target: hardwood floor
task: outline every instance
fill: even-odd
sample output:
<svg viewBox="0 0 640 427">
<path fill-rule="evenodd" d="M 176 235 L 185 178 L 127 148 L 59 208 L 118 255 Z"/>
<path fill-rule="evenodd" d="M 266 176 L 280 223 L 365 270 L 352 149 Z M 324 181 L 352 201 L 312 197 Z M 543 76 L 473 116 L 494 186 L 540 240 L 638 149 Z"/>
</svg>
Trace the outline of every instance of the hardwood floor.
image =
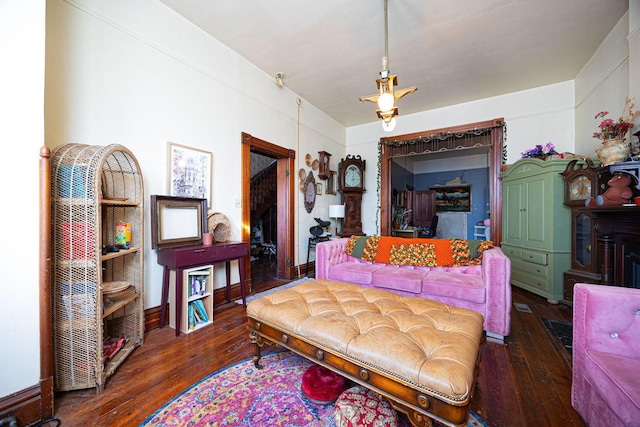
<svg viewBox="0 0 640 427">
<path fill-rule="evenodd" d="M 232 303 L 215 307 L 214 324 L 190 334 L 175 337 L 173 329 L 167 328 L 149 330 L 145 335 L 145 341 L 108 381 L 102 394 L 96 394 L 94 389 L 74 391 L 56 394 L 55 416 L 61 420 L 61 426 L 136 426 L 177 394 L 210 373 L 251 356 L 251 351 L 246 330 L 246 316 L 241 305 Z M 511 335 L 501 344 L 486 342 L 483 347 L 479 375 L 471 407 L 489 426 L 585 426 L 580 417 L 573 409 L 570 402 L 571 374 L 571 356 L 557 339 L 551 336 L 542 322 L 543 318 L 571 321 L 572 311 L 569 306 L 548 304 L 544 298 L 513 287 L 513 302 L 527 305 L 532 313 L 517 311 L 514 306 L 511 313 L 512 321 Z M 267 271 L 262 277 L 270 277 L 262 282 L 258 273 L 253 279 L 253 292 L 257 293 L 285 283 L 280 280 L 273 280 Z"/>
</svg>

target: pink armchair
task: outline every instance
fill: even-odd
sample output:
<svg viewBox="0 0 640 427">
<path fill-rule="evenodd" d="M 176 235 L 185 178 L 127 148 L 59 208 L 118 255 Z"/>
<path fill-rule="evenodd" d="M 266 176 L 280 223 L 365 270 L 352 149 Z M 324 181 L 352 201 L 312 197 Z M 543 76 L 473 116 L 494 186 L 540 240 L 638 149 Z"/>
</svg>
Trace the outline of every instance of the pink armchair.
<svg viewBox="0 0 640 427">
<path fill-rule="evenodd" d="M 574 288 L 573 329 L 573 364 L 572 405 L 591 427 L 640 426 L 640 289 L 598 285 L 576 284 Z"/>
</svg>

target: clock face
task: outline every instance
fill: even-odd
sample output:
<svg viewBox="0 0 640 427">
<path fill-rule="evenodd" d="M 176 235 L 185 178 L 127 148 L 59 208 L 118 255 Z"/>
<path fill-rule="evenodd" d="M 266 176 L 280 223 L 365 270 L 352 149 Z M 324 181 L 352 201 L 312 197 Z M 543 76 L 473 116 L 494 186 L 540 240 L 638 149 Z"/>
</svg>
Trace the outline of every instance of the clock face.
<svg viewBox="0 0 640 427">
<path fill-rule="evenodd" d="M 345 172 L 345 186 L 350 187 L 358 187 L 361 185 L 360 178 L 361 180 L 359 168 L 355 165 L 349 165 Z"/>
<path fill-rule="evenodd" d="M 591 181 L 588 176 L 583 175 L 579 175 L 571 181 L 570 188 L 570 198 L 573 200 L 583 200 L 587 199 L 591 197 Z"/>
</svg>

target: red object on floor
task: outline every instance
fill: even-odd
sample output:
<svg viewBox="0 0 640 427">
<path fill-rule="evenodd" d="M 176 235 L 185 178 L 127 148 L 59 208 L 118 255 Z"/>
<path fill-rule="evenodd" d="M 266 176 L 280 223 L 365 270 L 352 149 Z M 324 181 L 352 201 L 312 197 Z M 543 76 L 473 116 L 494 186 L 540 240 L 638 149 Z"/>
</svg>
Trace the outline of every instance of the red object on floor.
<svg viewBox="0 0 640 427">
<path fill-rule="evenodd" d="M 302 379 L 302 392 L 305 397 L 311 401 L 318 404 L 326 405 L 334 403 L 337 398 L 348 388 L 348 383 L 345 378 L 322 366 L 318 365 L 311 365 L 304 373 Z"/>
</svg>

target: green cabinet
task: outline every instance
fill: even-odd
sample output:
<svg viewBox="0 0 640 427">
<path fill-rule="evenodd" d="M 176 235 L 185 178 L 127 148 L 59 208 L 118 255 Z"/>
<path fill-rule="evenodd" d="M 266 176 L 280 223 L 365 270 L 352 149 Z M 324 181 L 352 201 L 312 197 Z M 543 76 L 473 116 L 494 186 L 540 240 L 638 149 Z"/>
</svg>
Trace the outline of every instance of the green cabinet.
<svg viewBox="0 0 640 427">
<path fill-rule="evenodd" d="M 571 267 L 571 209 L 564 204 L 564 186 L 561 174 L 570 160 L 557 160 L 521 159 L 500 175 L 503 182 L 503 225 L 501 246 L 506 255 L 511 259 L 512 269 L 511 280 L 512 284 L 547 298 L 551 303 L 556 303 L 563 298 L 563 273 Z"/>
</svg>

